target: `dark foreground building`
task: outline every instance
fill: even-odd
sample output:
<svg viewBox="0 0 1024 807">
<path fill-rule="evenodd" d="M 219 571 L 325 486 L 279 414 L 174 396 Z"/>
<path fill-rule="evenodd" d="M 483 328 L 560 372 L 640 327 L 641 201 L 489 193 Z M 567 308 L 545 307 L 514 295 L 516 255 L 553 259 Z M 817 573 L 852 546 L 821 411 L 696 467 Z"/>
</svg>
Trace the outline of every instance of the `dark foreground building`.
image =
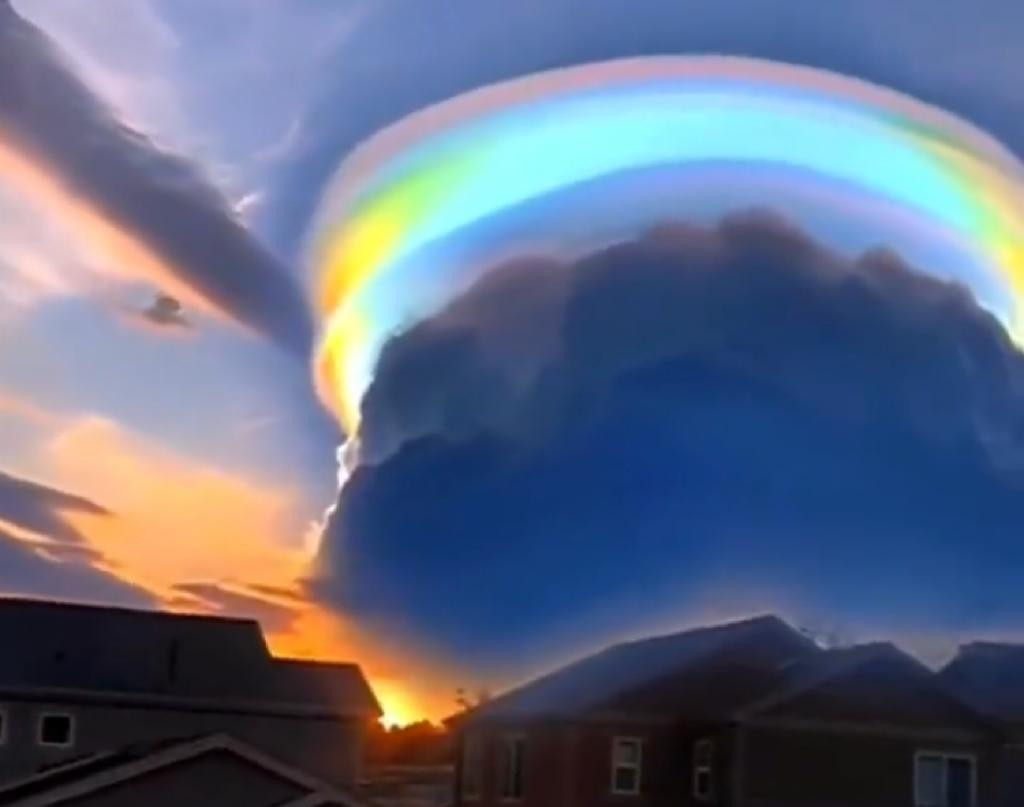
<svg viewBox="0 0 1024 807">
<path fill-rule="evenodd" d="M 358 666 L 277 659 L 270 654 L 258 624 L 253 621 L 7 599 L 0 603 L 0 783 L 30 776 L 43 768 L 102 752 L 223 734 L 258 753 L 343 788 L 353 787 L 359 775 L 364 729 L 381 711 Z"/>
<path fill-rule="evenodd" d="M 1024 645 L 1012 645 L 989 642 L 974 642 L 961 647 L 959 653 L 940 673 L 941 678 L 966 701 L 1001 725 L 1009 740 L 1003 752 L 1004 760 L 1000 767 L 1002 779 L 1001 790 L 1015 795 L 1014 804 L 1024 804 Z"/>
<path fill-rule="evenodd" d="M 1007 807 L 1024 803 L 1024 792 L 1007 788 L 1010 738 L 1003 726 L 951 693 L 941 678 L 891 644 L 879 643 L 825 651 L 774 616 L 762 618 L 613 646 L 496 699 L 452 721 L 460 739 L 455 801 L 458 805 L 548 807 L 725 805 L 760 807 Z"/>
</svg>

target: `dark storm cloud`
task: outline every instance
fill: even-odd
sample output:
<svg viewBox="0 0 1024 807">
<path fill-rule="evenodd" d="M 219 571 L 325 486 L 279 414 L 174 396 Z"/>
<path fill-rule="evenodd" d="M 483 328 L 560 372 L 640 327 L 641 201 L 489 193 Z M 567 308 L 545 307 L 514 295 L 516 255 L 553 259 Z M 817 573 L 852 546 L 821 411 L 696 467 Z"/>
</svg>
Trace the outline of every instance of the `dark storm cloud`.
<svg viewBox="0 0 1024 807">
<path fill-rule="evenodd" d="M 0 137 L 56 173 L 69 188 L 112 221 L 142 241 L 177 272 L 181 280 L 225 312 L 304 357 L 312 335 L 309 315 L 301 294 L 278 262 L 236 221 L 224 199 L 185 159 L 165 151 L 118 119 L 67 66 L 53 45 L 41 32 L 18 16 L 7 2 L 0 2 Z"/>
<path fill-rule="evenodd" d="M 144 590 L 75 558 L 56 560 L 47 559 L 32 548 L 0 529 L 0 594 L 26 596 L 129 606 L 134 607 L 154 607 L 154 598 Z"/>
<path fill-rule="evenodd" d="M 386 349 L 364 407 L 363 439 L 370 461 L 346 485 L 325 537 L 319 593 L 372 623 L 402 627 L 470 665 L 534 659 L 560 635 L 580 641 L 681 615 L 710 590 L 746 592 L 753 608 L 799 602 L 823 618 L 907 621 L 962 628 L 996 625 L 1024 616 L 1024 549 L 1019 526 L 1024 520 L 1024 361 L 995 320 L 977 308 L 964 290 L 919 276 L 883 250 L 848 262 L 765 213 L 730 217 L 713 231 L 671 225 L 557 268 L 522 262 L 476 288 L 442 314 L 394 339 Z M 536 341 L 529 357 L 502 347 L 528 331 Z"/>
<path fill-rule="evenodd" d="M 0 522 L 6 522 L 58 542 L 68 544 L 80 544 L 83 539 L 79 532 L 63 518 L 66 513 L 82 513 L 100 516 L 111 516 L 107 509 L 89 499 L 21 478 L 0 471 Z"/>
<path fill-rule="evenodd" d="M 1024 7 L 1016 0 L 991 0 L 982 7 L 968 0 L 944 2 L 938 14 L 934 0 L 864 0 L 840 3 L 799 0 L 646 0 L 642 3 L 619 0 L 521 0 L 511 3 L 483 3 L 472 0 L 450 0 L 444 3 L 368 3 L 368 16 L 325 66 L 296 134 L 290 158 L 283 163 L 261 226 L 286 254 L 293 254 L 308 224 L 321 189 L 344 156 L 374 132 L 423 107 L 485 85 L 539 71 L 626 57 L 675 54 L 732 54 L 801 64 L 851 75 L 903 91 L 969 119 L 1020 152 L 1024 151 L 1024 96 L 1018 90 L 1024 62 L 1017 35 L 1024 26 Z"/>
</svg>

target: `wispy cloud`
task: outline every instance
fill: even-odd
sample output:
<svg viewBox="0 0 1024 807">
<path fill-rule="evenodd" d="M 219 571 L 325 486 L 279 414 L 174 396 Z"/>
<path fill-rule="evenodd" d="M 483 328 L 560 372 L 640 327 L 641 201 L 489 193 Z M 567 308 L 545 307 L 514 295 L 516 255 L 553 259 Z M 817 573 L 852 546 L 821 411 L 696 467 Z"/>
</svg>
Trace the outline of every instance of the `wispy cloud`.
<svg viewBox="0 0 1024 807">
<path fill-rule="evenodd" d="M 66 492 L 57 488 L 22 478 L 0 471 L 0 526 L 4 523 L 32 532 L 55 541 L 76 544 L 84 540 L 80 532 L 72 525 L 70 517 L 76 514 L 105 519 L 112 515 L 108 509 L 88 498 Z"/>
<path fill-rule="evenodd" d="M 237 616 L 242 616 L 258 620 L 267 632 L 274 634 L 288 633 L 294 630 L 300 609 L 288 604 L 283 604 L 275 599 L 252 591 L 247 592 L 238 588 L 212 582 L 186 582 L 174 585 L 175 592 L 185 595 L 193 601 L 194 605 L 206 610 Z"/>
<path fill-rule="evenodd" d="M 7 392 L 0 390 L 0 416 L 12 417 L 38 427 L 51 427 L 59 425 L 62 421 L 59 416 L 25 399 Z"/>
<path fill-rule="evenodd" d="M 112 603 L 141 607 L 152 607 L 157 602 L 146 590 L 94 565 L 92 557 L 71 557 L 55 558 L 39 547 L 24 541 L 0 527 L 0 594 L 30 596 L 48 599 L 62 599 L 107 604 Z"/>
<path fill-rule="evenodd" d="M 225 314 L 303 356 L 308 348 L 311 327 L 304 299 L 282 266 L 239 224 L 225 199 L 190 162 L 159 147 L 141 133 L 128 127 L 69 69 L 50 41 L 6 5 L 0 6 L 0 180 L 8 182 L 61 222 L 66 222 L 89 250 L 107 259 L 96 262 L 109 274 L 128 280 L 143 280 L 209 311 Z"/>
</svg>

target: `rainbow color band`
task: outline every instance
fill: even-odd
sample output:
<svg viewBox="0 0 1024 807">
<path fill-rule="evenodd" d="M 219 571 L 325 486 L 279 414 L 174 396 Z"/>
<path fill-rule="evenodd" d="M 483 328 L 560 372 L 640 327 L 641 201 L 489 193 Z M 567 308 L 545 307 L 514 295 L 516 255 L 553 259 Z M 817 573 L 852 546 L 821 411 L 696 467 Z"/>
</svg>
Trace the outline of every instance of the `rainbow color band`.
<svg viewBox="0 0 1024 807">
<path fill-rule="evenodd" d="M 360 401 L 370 383 L 379 352 L 390 335 L 439 310 L 482 272 L 439 257 L 438 248 L 465 238 L 487 238 L 480 226 L 569 189 L 637 172 L 705 165 L 768 166 L 784 182 L 816 182 L 834 193 L 903 212 L 961 249 L 972 270 L 952 274 L 984 301 L 1016 336 L 1024 288 L 1024 166 L 994 140 L 958 118 L 900 94 L 856 80 L 813 69 L 747 59 L 720 57 L 665 57 L 603 63 L 540 74 L 478 90 L 420 112 L 375 135 L 345 160 L 325 195 L 310 244 L 323 334 L 315 366 L 319 391 L 351 435 L 358 428 Z M 673 212 L 652 206 L 648 224 Z"/>
</svg>

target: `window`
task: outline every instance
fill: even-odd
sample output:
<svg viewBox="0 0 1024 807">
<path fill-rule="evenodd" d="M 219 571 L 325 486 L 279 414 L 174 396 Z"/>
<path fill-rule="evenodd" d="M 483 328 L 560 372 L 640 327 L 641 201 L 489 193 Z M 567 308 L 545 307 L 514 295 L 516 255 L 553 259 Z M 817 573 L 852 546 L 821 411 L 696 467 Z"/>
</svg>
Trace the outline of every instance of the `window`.
<svg viewBox="0 0 1024 807">
<path fill-rule="evenodd" d="M 929 752 L 917 753 L 915 760 L 915 800 L 917 807 L 975 807 L 975 762 L 973 757 Z"/>
<path fill-rule="evenodd" d="M 640 738 L 617 737 L 613 739 L 612 752 L 612 793 L 620 795 L 635 795 L 640 793 L 641 787 L 642 756 L 643 744 Z"/>
<path fill-rule="evenodd" d="M 461 792 L 463 799 L 468 800 L 478 799 L 481 794 L 482 786 L 482 745 L 481 740 L 478 736 L 466 735 L 464 741 L 462 751 L 461 786 Z"/>
<path fill-rule="evenodd" d="M 72 716 L 67 714 L 46 713 L 40 716 L 38 727 L 38 743 L 43 746 L 68 747 L 72 745 L 74 740 L 74 721 Z"/>
<path fill-rule="evenodd" d="M 499 784 L 499 794 L 502 799 L 509 800 L 517 800 L 522 798 L 524 787 L 525 737 L 519 736 L 511 736 L 505 738 L 502 744 Z"/>
<path fill-rule="evenodd" d="M 694 798 L 700 801 L 710 801 L 714 796 L 714 744 L 712 740 L 703 739 L 695 743 L 693 751 L 693 792 Z"/>
</svg>

